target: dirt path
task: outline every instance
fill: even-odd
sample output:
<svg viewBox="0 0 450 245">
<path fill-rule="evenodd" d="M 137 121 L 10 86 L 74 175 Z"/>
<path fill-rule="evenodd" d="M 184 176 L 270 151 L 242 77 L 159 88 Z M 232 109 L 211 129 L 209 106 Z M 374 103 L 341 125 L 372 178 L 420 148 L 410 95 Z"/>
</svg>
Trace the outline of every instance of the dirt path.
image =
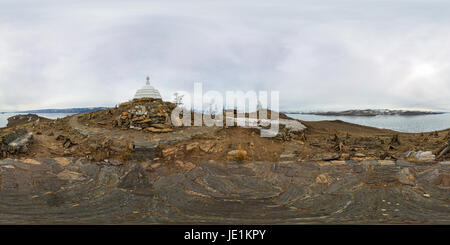
<svg viewBox="0 0 450 245">
<path fill-rule="evenodd" d="M 160 144 L 170 142 L 174 142 L 186 140 L 190 139 L 194 136 L 214 132 L 220 129 L 219 127 L 186 127 L 182 129 L 173 132 L 157 134 L 131 130 L 127 130 L 115 129 L 111 130 L 81 125 L 78 120 L 78 116 L 73 116 L 69 121 L 69 125 L 74 129 L 84 135 L 95 135 L 104 137 L 109 138 L 115 138 L 130 141 L 134 143 L 136 147 L 141 148 L 153 148 Z"/>
</svg>

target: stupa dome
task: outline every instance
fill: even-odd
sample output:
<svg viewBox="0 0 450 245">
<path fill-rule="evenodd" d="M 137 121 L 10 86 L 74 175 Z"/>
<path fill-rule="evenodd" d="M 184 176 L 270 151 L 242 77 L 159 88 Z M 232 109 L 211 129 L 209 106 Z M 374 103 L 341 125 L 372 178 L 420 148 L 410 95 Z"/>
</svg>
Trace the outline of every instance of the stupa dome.
<svg viewBox="0 0 450 245">
<path fill-rule="evenodd" d="M 145 86 L 138 90 L 137 91 L 134 97 L 134 99 L 149 98 L 158 99 L 162 99 L 162 98 L 158 90 L 151 86 L 149 82 L 149 77 L 147 77 L 147 81 Z"/>
</svg>

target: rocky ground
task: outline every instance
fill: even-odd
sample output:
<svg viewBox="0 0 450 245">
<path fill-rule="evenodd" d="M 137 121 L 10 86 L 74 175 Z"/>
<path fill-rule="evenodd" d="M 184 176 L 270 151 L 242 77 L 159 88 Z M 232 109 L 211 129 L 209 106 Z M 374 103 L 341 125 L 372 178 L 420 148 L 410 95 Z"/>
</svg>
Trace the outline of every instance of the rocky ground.
<svg viewBox="0 0 450 245">
<path fill-rule="evenodd" d="M 446 223 L 450 223 L 449 200 L 450 177 L 449 150 L 450 130 L 419 134 L 409 134 L 351 124 L 339 121 L 305 122 L 291 119 L 281 114 L 280 133 L 274 138 L 260 138 L 260 127 L 174 127 L 169 116 L 175 104 L 158 100 L 144 99 L 122 104 L 115 108 L 72 116 L 57 120 L 29 119 L 11 120 L 11 126 L 0 130 L 0 223 Z"/>
<path fill-rule="evenodd" d="M 450 224 L 448 187 L 450 183 L 450 163 L 418 164 L 401 161 L 357 161 L 334 162 L 328 164 L 313 162 L 282 162 L 210 163 L 201 162 L 190 164 L 178 162 L 171 166 L 132 161 L 122 165 L 118 162 L 102 162 L 92 163 L 83 159 L 66 158 L 14 159 L 0 160 L 1 181 L 0 202 L 0 223 L 5 224 L 192 224 L 404 224 Z"/>
</svg>

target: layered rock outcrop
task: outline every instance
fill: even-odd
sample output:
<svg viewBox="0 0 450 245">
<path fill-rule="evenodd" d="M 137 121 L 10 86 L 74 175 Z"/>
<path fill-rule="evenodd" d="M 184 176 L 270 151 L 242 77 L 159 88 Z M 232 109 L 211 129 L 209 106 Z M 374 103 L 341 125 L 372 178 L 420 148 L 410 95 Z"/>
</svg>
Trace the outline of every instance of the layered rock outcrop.
<svg viewBox="0 0 450 245">
<path fill-rule="evenodd" d="M 13 131 L 2 136 L 1 135 L 0 142 L 0 158 L 5 158 L 12 154 L 24 153 L 28 152 L 29 147 L 31 143 L 33 134 L 24 129 L 20 129 Z"/>
</svg>

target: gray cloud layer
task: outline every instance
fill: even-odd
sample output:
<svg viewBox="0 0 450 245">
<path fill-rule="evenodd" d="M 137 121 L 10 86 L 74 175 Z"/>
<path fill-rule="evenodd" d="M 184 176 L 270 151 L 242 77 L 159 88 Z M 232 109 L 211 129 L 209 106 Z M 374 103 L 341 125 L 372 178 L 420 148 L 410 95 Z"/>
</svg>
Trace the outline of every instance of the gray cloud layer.
<svg viewBox="0 0 450 245">
<path fill-rule="evenodd" d="M 359 0 L 337 1 L 265 1 L 261 0 L 239 1 L 113 1 L 50 1 L 0 0 L 0 110 L 7 110 L 93 106 L 109 106 L 130 99 L 136 90 L 144 84 L 146 75 L 150 74 L 153 85 L 159 89 L 166 100 L 177 90 L 193 90 L 193 82 L 203 81 L 205 90 L 280 90 L 280 104 L 283 109 L 321 109 L 372 108 L 421 108 L 450 110 L 450 31 L 450 4 L 446 1 L 419 0 L 415 1 L 367 1 Z"/>
</svg>

